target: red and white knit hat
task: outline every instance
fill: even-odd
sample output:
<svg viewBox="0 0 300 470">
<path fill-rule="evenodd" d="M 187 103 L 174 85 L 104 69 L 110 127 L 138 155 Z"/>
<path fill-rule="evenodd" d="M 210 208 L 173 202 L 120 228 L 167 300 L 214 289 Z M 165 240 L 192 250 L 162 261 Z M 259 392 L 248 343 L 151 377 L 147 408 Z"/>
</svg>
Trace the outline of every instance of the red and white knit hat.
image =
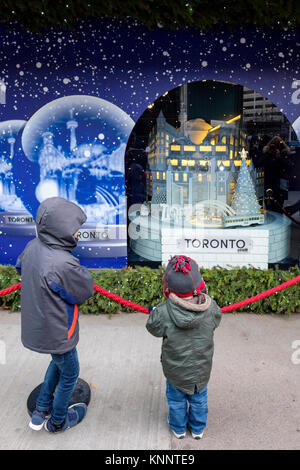
<svg viewBox="0 0 300 470">
<path fill-rule="evenodd" d="M 170 259 L 163 278 L 165 296 L 168 297 L 170 292 L 182 298 L 207 292 L 206 286 L 201 276 L 197 263 L 192 259 L 186 256 L 182 255 L 180 256 L 174 256 Z"/>
</svg>

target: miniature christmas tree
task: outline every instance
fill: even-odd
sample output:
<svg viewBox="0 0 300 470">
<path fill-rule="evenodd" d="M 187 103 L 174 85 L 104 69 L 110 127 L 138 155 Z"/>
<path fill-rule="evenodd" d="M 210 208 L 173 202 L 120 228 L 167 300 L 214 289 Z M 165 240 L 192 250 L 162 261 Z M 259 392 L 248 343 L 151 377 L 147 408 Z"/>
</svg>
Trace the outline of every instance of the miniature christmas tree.
<svg viewBox="0 0 300 470">
<path fill-rule="evenodd" d="M 231 207 L 235 212 L 235 216 L 224 217 L 224 226 L 260 224 L 264 223 L 264 215 L 260 211 L 260 205 L 258 204 L 254 186 L 248 168 L 246 160 L 246 152 L 243 148 L 241 155 L 242 161 L 236 185 Z"/>
</svg>

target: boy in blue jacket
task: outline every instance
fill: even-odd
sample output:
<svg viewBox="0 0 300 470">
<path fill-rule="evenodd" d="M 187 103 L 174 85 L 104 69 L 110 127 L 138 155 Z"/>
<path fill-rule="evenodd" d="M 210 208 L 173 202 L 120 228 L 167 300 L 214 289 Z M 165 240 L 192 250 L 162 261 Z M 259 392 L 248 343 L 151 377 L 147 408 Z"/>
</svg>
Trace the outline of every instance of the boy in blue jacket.
<svg viewBox="0 0 300 470">
<path fill-rule="evenodd" d="M 52 433 L 60 432 L 76 425 L 84 418 L 87 408 L 85 404 L 78 404 L 68 407 L 74 389 L 79 375 L 79 365 L 76 347 L 79 340 L 78 306 L 94 294 L 94 282 L 88 270 L 80 265 L 79 261 L 71 254 L 71 250 L 77 246 L 77 233 L 82 224 L 86 221 L 86 215 L 79 206 L 67 200 L 57 197 L 52 197 L 42 202 L 38 209 L 36 219 L 37 237 L 28 243 L 25 249 L 18 258 L 16 267 L 22 275 L 21 298 L 21 337 L 23 345 L 30 350 L 51 355 L 52 359 L 46 373 L 30 424 L 31 429 L 40 430 L 44 425 L 46 430 Z"/>
</svg>

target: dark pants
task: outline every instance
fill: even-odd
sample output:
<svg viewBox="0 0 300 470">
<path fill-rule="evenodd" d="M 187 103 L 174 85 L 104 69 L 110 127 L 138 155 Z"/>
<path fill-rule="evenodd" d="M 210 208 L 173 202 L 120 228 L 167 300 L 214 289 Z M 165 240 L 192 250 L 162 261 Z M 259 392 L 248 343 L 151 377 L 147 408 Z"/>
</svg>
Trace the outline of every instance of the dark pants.
<svg viewBox="0 0 300 470">
<path fill-rule="evenodd" d="M 51 421 L 55 424 L 61 424 L 66 419 L 69 403 L 79 375 L 79 365 L 77 351 L 75 347 L 73 350 L 63 354 L 52 354 L 52 359 L 46 373 L 36 405 L 36 409 L 39 411 L 50 411 L 52 407 Z"/>
<path fill-rule="evenodd" d="M 207 386 L 199 392 L 196 391 L 196 386 L 194 394 L 190 395 L 181 391 L 176 388 L 167 380 L 166 394 L 169 407 L 168 421 L 170 428 L 179 434 L 183 434 L 186 430 L 186 426 L 188 425 L 192 432 L 200 435 L 206 426 L 208 412 L 207 399 Z"/>
</svg>

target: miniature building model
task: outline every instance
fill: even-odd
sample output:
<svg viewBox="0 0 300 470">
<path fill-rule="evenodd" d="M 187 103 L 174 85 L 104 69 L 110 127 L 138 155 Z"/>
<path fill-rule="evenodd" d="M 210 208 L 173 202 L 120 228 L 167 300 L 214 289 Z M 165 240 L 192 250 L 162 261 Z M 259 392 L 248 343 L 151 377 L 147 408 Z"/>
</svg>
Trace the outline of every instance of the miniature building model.
<svg viewBox="0 0 300 470">
<path fill-rule="evenodd" d="M 239 127 L 240 115 L 226 121 L 218 121 L 212 120 L 210 124 L 199 118 L 187 122 L 186 103 L 186 85 L 181 89 L 180 120 L 181 126 L 179 130 L 169 124 L 161 111 L 149 136 L 149 149 L 148 158 L 150 170 L 147 174 L 147 193 L 153 204 L 158 204 L 170 206 L 188 204 L 193 206 L 204 201 L 213 207 L 214 222 L 210 217 L 205 217 L 205 225 L 211 225 L 222 227 L 263 223 L 264 217 L 260 212 L 257 200 L 264 195 L 263 170 L 254 168 L 251 160 L 247 160 L 245 151 L 240 157 L 240 150 L 246 146 L 246 135 Z M 247 196 L 251 202 L 252 208 L 255 207 L 255 214 L 245 212 L 245 218 L 241 215 L 240 191 L 247 190 Z M 241 168 L 241 179 L 237 178 Z M 220 222 L 216 225 L 216 219 Z"/>
</svg>

